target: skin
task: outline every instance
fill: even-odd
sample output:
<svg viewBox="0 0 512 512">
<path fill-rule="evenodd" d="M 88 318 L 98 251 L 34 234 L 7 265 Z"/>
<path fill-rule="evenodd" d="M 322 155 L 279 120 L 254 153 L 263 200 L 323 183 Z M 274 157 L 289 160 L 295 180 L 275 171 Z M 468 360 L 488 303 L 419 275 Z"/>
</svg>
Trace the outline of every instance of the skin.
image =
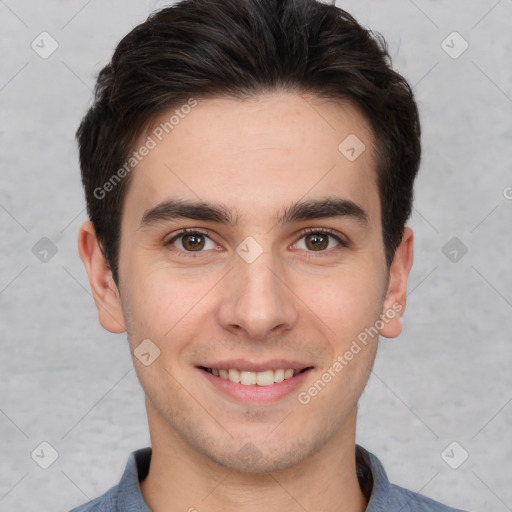
<svg viewBox="0 0 512 512">
<path fill-rule="evenodd" d="M 149 367 L 132 358 L 144 391 L 153 451 L 150 473 L 140 486 L 149 507 L 158 512 L 192 509 L 218 511 L 364 511 L 367 504 L 357 482 L 354 456 L 357 403 L 369 377 L 378 346 L 375 336 L 309 404 L 300 404 L 296 392 L 268 405 L 240 404 L 217 391 L 195 366 L 200 362 L 242 358 L 257 362 L 280 358 L 302 361 L 313 367 L 299 391 L 308 389 L 350 346 L 357 335 L 398 304 L 402 311 L 384 324 L 379 334 L 391 338 L 400 334 L 408 277 L 413 258 L 413 233 L 408 227 L 389 269 L 385 262 L 372 136 L 364 117 L 351 105 L 294 93 L 280 92 L 242 101 L 225 98 L 203 99 L 138 165 L 127 193 L 122 218 L 118 288 L 98 245 L 93 224 L 85 222 L 79 232 L 79 252 L 87 271 L 102 327 L 114 333 L 127 331 L 132 354 L 142 340 L 150 338 L 161 353 Z M 161 222 L 138 229 L 145 211 L 172 197 L 221 204 L 237 213 L 237 226 L 188 219 Z M 317 219 L 276 226 L 274 215 L 295 201 L 328 197 L 346 198 L 360 206 L 368 216 L 367 226 L 351 216 Z M 190 250 L 184 238 L 165 245 L 181 228 L 193 228 L 210 233 L 201 252 Z M 304 228 L 329 228 L 349 243 L 345 248 L 330 236 L 328 248 L 316 249 Z M 352 163 L 337 148 L 350 133 L 363 141 L 367 149 Z M 237 246 L 250 235 L 264 251 L 250 264 L 237 254 Z M 251 462 L 239 455 L 248 442 L 255 455 Z"/>
</svg>

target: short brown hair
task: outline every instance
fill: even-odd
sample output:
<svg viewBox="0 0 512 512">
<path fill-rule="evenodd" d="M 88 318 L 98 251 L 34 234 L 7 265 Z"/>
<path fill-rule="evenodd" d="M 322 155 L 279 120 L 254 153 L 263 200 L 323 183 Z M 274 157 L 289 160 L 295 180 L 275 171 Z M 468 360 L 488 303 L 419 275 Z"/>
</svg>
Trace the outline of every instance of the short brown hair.
<svg viewBox="0 0 512 512">
<path fill-rule="evenodd" d="M 94 224 L 100 245 L 117 285 L 121 218 L 123 203 L 132 173 L 118 172 L 129 158 L 136 140 L 157 116 L 194 98 L 221 96 L 243 99 L 276 89 L 294 92 L 310 92 L 322 97 L 351 101 L 369 122 L 376 141 L 376 168 L 381 206 L 383 238 L 387 264 L 391 262 L 412 209 L 413 185 L 419 167 L 421 151 L 419 115 L 412 91 L 405 79 L 392 69 L 386 42 L 382 36 L 364 28 L 349 14 L 340 8 L 314 0 L 184 0 L 153 14 L 124 37 L 117 47 L 110 63 L 100 71 L 96 85 L 94 101 L 77 130 L 82 177 L 89 217 Z M 106 194 L 97 192 L 107 183 L 111 183 Z M 117 172 L 119 182 L 111 184 Z"/>
</svg>

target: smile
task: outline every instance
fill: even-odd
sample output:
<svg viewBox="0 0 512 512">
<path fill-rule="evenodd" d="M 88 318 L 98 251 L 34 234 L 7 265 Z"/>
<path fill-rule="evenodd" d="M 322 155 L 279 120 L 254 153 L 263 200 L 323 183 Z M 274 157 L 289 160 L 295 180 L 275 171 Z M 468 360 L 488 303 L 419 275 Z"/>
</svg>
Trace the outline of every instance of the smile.
<svg viewBox="0 0 512 512">
<path fill-rule="evenodd" d="M 301 370 L 287 369 L 282 369 L 258 371 L 247 371 L 236 369 L 220 369 L 201 367 L 201 369 L 213 375 L 222 379 L 241 384 L 245 386 L 269 386 L 276 383 L 279 383 L 292 378 L 300 373 L 304 372 L 308 367 Z"/>
</svg>

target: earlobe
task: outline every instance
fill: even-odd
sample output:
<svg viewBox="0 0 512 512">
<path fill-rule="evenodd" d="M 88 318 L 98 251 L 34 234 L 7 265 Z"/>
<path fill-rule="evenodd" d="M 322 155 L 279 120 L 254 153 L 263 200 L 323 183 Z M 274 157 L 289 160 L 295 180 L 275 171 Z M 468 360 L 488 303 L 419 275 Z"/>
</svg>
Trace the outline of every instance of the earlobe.
<svg viewBox="0 0 512 512">
<path fill-rule="evenodd" d="M 401 242 L 397 248 L 394 258 L 389 270 L 389 278 L 386 296 L 384 301 L 382 315 L 384 326 L 379 333 L 386 338 L 393 338 L 398 336 L 402 329 L 402 317 L 406 307 L 407 283 L 410 271 L 413 261 L 413 232 L 409 227 L 405 227 Z"/>
<path fill-rule="evenodd" d="M 96 234 L 94 224 L 90 221 L 85 221 L 80 228 L 78 239 L 78 250 L 87 272 L 89 281 L 96 306 L 98 310 L 98 317 L 101 325 L 107 330 L 114 333 L 121 333 L 126 331 L 119 291 L 112 277 L 112 273 L 108 264 L 101 250 Z"/>
</svg>

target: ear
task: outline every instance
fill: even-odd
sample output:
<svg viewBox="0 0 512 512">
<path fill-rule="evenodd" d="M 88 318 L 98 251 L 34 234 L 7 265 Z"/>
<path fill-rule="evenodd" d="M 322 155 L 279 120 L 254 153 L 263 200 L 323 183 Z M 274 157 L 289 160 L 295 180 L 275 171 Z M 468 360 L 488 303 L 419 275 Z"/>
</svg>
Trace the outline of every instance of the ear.
<svg viewBox="0 0 512 512">
<path fill-rule="evenodd" d="M 119 291 L 112 277 L 112 273 L 108 264 L 102 252 L 98 241 L 93 223 L 90 221 L 85 221 L 80 228 L 78 239 L 78 247 L 79 253 L 88 275 L 90 285 L 95 303 L 98 310 L 98 316 L 100 324 L 107 330 L 113 333 L 121 333 L 126 331 Z"/>
<path fill-rule="evenodd" d="M 398 336 L 402 329 L 402 323 L 401 318 L 405 310 L 406 305 L 407 283 L 408 278 L 413 261 L 413 232 L 409 227 L 405 227 L 402 239 L 397 249 L 389 270 L 387 291 L 383 306 L 382 317 L 384 322 L 384 326 L 380 331 L 381 335 L 388 338 L 393 338 Z"/>
</svg>

